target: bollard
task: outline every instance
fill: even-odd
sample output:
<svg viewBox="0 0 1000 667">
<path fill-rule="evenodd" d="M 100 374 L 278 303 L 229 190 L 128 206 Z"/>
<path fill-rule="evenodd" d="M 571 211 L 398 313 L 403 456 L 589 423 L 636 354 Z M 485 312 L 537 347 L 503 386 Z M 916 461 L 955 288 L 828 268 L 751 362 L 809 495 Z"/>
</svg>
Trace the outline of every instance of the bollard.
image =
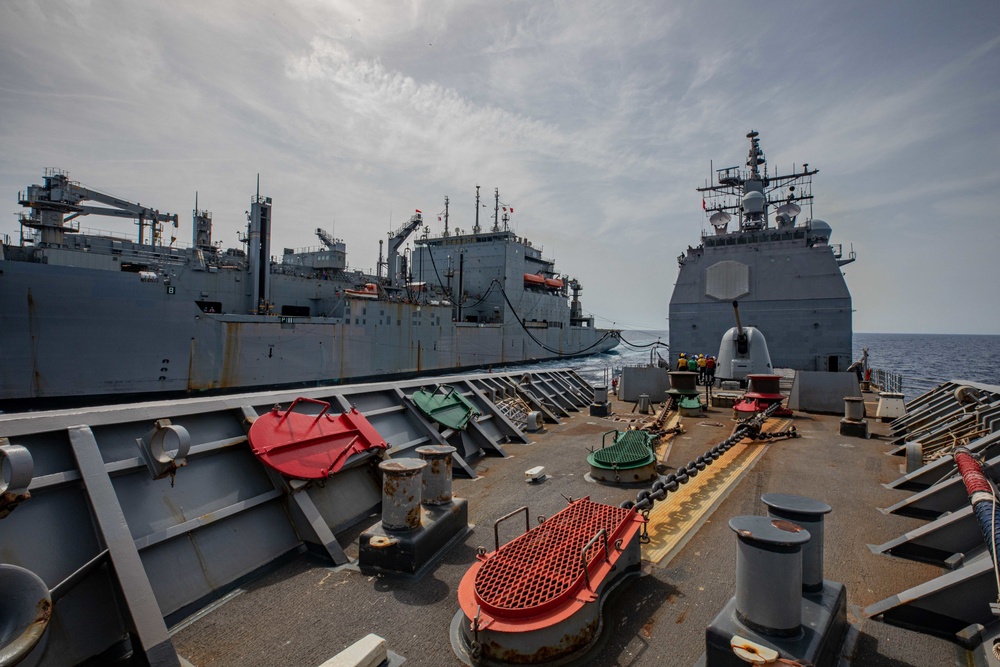
<svg viewBox="0 0 1000 667">
<path fill-rule="evenodd" d="M 802 616 L 802 547 L 810 538 L 808 531 L 789 521 L 757 516 L 737 516 L 730 520 L 729 526 L 738 536 L 735 607 L 737 619 L 747 627 L 763 634 L 776 637 L 791 637 L 799 634 Z"/>
<path fill-rule="evenodd" d="M 423 460 L 403 458 L 384 461 L 378 465 L 383 474 L 382 521 L 363 532 L 359 538 L 358 567 L 365 574 L 379 573 L 421 578 L 451 548 L 462 541 L 471 530 L 468 521 L 468 501 L 452 495 L 452 458 L 457 449 L 447 445 L 418 446 L 417 451 Z"/>
<path fill-rule="evenodd" d="M 388 531 L 406 531 L 418 529 L 421 523 L 420 506 L 421 472 L 428 464 L 424 461 L 406 458 L 383 461 L 378 465 L 383 474 L 382 499 L 382 527 Z"/>
<path fill-rule="evenodd" d="M 800 526 L 809 532 L 810 540 L 802 546 L 802 591 L 809 593 L 823 591 L 824 547 L 824 515 L 832 511 L 832 507 L 823 502 L 809 498 L 792 494 L 770 493 L 761 496 L 761 500 L 768 508 L 768 516 L 775 519 L 784 519 Z"/>
<path fill-rule="evenodd" d="M 869 438 L 868 424 L 864 417 L 865 411 L 864 400 L 860 397 L 853 397 L 849 396 L 844 398 L 845 404 L 845 417 L 840 420 L 840 434 L 853 437 Z"/>
<path fill-rule="evenodd" d="M 864 412 L 865 410 L 863 397 L 853 397 L 849 396 L 844 398 L 845 404 L 845 419 L 856 422 L 864 420 Z"/>
<path fill-rule="evenodd" d="M 639 413 L 644 414 L 648 414 L 650 411 L 650 397 L 646 394 L 641 394 L 638 398 L 638 409 Z"/>
<path fill-rule="evenodd" d="M 428 506 L 444 505 L 452 502 L 452 454 L 457 451 L 455 447 L 448 445 L 428 445 L 415 448 L 417 453 L 423 461 L 427 462 L 427 467 L 422 474 L 422 485 L 421 504 Z"/>
</svg>

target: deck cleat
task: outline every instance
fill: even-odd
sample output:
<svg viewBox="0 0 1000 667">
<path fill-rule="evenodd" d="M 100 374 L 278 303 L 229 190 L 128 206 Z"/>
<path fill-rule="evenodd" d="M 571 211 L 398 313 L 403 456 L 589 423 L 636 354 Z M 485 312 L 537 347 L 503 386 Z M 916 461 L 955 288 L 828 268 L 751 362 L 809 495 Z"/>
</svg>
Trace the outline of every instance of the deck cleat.
<svg viewBox="0 0 1000 667">
<path fill-rule="evenodd" d="M 481 554 L 460 582 L 458 597 L 460 608 L 453 621 L 451 631 L 452 646 L 461 661 L 471 665 L 548 664 L 583 658 L 599 638 L 602 626 L 602 606 L 611 590 L 631 575 L 640 572 L 640 531 L 645 520 L 636 510 L 604 505 L 585 498 L 570 502 L 567 507 L 528 531 L 529 511 L 525 506 L 495 522 L 495 551 Z M 524 513 L 527 532 L 499 547 L 498 523 Z"/>
</svg>

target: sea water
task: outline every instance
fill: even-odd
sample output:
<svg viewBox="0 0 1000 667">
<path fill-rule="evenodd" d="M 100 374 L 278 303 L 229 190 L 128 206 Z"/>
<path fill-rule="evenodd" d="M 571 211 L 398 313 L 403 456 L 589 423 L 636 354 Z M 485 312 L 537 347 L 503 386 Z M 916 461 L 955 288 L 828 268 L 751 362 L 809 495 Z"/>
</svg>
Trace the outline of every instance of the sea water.
<svg viewBox="0 0 1000 667">
<path fill-rule="evenodd" d="M 908 401 L 946 381 L 962 380 L 1000 386 L 1000 335 L 895 334 L 855 332 L 852 360 L 860 359 L 863 347 L 869 350 L 869 366 L 902 376 L 904 393 Z M 555 360 L 507 368 L 503 370 L 560 368 L 571 367 L 592 384 L 604 384 L 624 366 L 644 365 L 656 360 L 656 355 L 668 358 L 666 343 L 668 336 L 666 331 L 626 330 L 622 332 L 622 344 L 609 352 L 587 357 Z M 704 350 L 703 354 L 718 355 L 717 350 Z"/>
</svg>

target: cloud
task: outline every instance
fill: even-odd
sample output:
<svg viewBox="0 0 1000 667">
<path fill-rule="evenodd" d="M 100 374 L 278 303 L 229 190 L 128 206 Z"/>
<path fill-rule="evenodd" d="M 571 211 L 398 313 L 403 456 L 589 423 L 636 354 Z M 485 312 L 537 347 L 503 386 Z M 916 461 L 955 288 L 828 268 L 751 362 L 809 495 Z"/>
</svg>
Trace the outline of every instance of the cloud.
<svg viewBox="0 0 1000 667">
<path fill-rule="evenodd" d="M 198 189 L 201 203 L 214 209 L 219 236 L 233 244 L 258 173 L 274 205 L 281 245 L 314 245 L 313 229 L 333 226 L 347 241 L 352 265 L 372 266 L 386 227 L 412 209 L 439 210 L 443 194 L 451 195 L 452 226 L 472 227 L 474 185 L 489 199 L 495 186 L 518 211 L 513 223 L 586 284 L 584 307 L 610 319 L 663 326 L 679 250 L 696 242 L 705 223 L 695 188 L 709 177 L 709 165 L 743 164 L 746 131 L 759 129 L 772 167 L 809 162 L 821 170 L 815 184 L 816 214 L 833 224 L 839 242 L 857 241 L 860 260 L 848 269 L 860 330 L 921 327 L 904 303 L 873 303 L 872 284 L 925 284 L 926 245 L 945 230 L 961 243 L 947 257 L 977 281 L 985 281 L 991 267 L 974 235 L 993 242 L 1000 133 L 992 116 L 1000 97 L 992 81 L 1000 63 L 994 6 L 961 13 L 933 3 L 915 2 L 903 16 L 892 6 L 781 2 L 776 15 L 744 2 L 696 2 L 676 6 L 592 0 L 518 0 L 503 3 L 414 0 L 386 4 L 328 0 L 295 0 L 284 4 L 56 2 L 0 3 L 0 211 L 15 212 L 14 194 L 45 166 L 62 166 L 94 187 L 170 210 L 185 210 Z M 921 297 L 972 330 L 1000 330 L 999 315 L 960 305 L 950 290 L 930 281 Z M 14 216 L 5 217 L 0 229 L 17 233 Z"/>
</svg>

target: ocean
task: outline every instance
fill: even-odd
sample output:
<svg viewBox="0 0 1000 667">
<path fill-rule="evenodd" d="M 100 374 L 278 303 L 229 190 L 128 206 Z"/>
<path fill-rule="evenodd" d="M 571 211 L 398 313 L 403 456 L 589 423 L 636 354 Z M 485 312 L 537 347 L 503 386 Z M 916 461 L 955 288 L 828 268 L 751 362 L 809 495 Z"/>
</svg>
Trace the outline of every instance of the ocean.
<svg viewBox="0 0 1000 667">
<path fill-rule="evenodd" d="M 869 349 L 869 366 L 901 375 L 903 379 L 903 390 L 907 402 L 948 380 L 965 380 L 1000 386 L 1000 335 L 902 334 L 860 333 L 854 333 L 852 360 L 860 359 L 863 347 Z M 625 366 L 648 364 L 651 359 L 650 347 L 630 347 L 623 342 L 618 348 L 606 353 L 578 359 L 548 361 L 505 369 L 510 370 L 572 367 L 589 382 L 602 384 L 609 381 L 611 372 Z M 636 346 L 646 346 L 659 341 L 665 345 L 658 349 L 665 358 L 667 353 L 665 346 L 668 336 L 666 331 L 624 330 L 622 334 L 623 340 Z"/>
</svg>

